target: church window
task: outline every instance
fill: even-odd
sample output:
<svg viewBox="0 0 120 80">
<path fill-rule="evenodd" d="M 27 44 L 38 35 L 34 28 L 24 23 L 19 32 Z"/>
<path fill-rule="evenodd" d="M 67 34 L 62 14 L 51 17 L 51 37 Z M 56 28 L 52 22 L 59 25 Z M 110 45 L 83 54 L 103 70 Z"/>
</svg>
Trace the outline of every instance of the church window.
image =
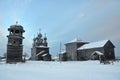
<svg viewBox="0 0 120 80">
<path fill-rule="evenodd" d="M 13 41 L 14 44 L 16 44 L 16 41 Z"/>
<path fill-rule="evenodd" d="M 13 34 L 14 31 L 12 29 L 10 33 Z"/>
<path fill-rule="evenodd" d="M 15 33 L 19 33 L 19 30 L 16 30 Z"/>
</svg>

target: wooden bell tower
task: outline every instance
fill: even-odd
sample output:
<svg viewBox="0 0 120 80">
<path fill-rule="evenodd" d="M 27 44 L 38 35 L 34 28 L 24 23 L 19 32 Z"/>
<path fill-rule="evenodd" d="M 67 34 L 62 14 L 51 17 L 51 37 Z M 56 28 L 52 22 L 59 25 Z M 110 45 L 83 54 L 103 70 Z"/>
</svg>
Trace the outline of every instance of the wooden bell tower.
<svg viewBox="0 0 120 80">
<path fill-rule="evenodd" d="M 9 35 L 7 35 L 8 39 L 7 48 L 7 57 L 6 55 L 7 59 L 6 61 L 7 63 L 16 62 L 21 62 L 22 60 L 23 47 L 22 43 L 24 38 L 23 35 L 23 34 L 25 31 L 21 25 L 20 24 L 19 26 L 17 21 L 15 25 L 11 25 L 9 29 L 8 27 Z"/>
</svg>

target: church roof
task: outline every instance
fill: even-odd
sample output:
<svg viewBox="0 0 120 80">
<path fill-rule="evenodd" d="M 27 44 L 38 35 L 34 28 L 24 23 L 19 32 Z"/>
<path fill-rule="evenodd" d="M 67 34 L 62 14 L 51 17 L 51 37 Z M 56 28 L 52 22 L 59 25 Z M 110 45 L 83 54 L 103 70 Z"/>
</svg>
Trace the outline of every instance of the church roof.
<svg viewBox="0 0 120 80">
<path fill-rule="evenodd" d="M 42 45 L 38 46 L 35 47 L 42 48 L 49 48 L 49 47 Z"/>
<path fill-rule="evenodd" d="M 84 41 L 83 42 L 80 38 L 76 38 L 72 40 L 65 44 L 74 43 L 81 43 L 79 42 L 85 43 L 89 43 Z"/>
<path fill-rule="evenodd" d="M 88 44 L 86 44 L 76 50 L 88 49 L 93 48 L 105 47 L 103 46 L 110 40 L 101 40 L 103 41 L 93 42 L 92 42 Z"/>
<path fill-rule="evenodd" d="M 98 51 L 94 51 L 91 55 L 97 54 L 100 55 L 104 55 L 104 54 Z"/>
<path fill-rule="evenodd" d="M 44 50 L 42 51 L 35 55 L 38 56 L 44 53 L 45 51 Z"/>
<path fill-rule="evenodd" d="M 42 55 L 44 57 L 48 55 L 48 53 L 46 53 Z"/>
<path fill-rule="evenodd" d="M 71 42 L 79 42 L 83 41 L 79 38 L 76 38 L 70 41 Z"/>
<path fill-rule="evenodd" d="M 25 32 L 23 28 L 24 27 L 18 24 L 14 24 L 16 25 L 11 25 L 9 29 L 13 29 L 20 30 L 24 32 Z"/>
</svg>

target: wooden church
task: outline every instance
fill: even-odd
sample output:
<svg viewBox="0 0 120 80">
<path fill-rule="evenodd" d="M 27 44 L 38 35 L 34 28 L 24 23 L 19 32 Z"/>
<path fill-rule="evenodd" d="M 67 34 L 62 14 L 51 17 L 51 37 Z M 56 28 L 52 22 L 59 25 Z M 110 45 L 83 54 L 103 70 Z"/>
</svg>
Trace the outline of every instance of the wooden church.
<svg viewBox="0 0 120 80">
<path fill-rule="evenodd" d="M 46 34 L 43 38 L 42 35 L 39 31 L 39 35 L 38 33 L 37 38 L 36 36 L 33 40 L 33 45 L 31 49 L 31 60 L 34 60 L 41 61 L 39 60 L 44 61 L 51 61 L 51 55 L 49 53 L 49 49 L 47 41 L 47 39 Z"/>
<path fill-rule="evenodd" d="M 60 53 L 59 56 L 60 60 L 63 61 L 72 61 L 87 60 L 98 60 L 102 58 L 104 58 L 106 60 L 115 60 L 115 54 L 114 50 L 115 46 L 113 44 L 110 40 L 104 40 L 95 42 L 91 42 L 91 43 L 83 41 L 77 38 L 65 44 L 66 46 L 66 51 L 63 52 L 65 53 Z"/>
</svg>

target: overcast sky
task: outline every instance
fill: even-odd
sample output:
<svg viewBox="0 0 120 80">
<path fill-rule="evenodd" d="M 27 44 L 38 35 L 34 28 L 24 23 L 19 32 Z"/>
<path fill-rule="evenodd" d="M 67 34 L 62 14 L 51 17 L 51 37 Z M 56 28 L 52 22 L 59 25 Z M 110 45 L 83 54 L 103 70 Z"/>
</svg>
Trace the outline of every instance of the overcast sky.
<svg viewBox="0 0 120 80">
<path fill-rule="evenodd" d="M 116 56 L 120 56 L 120 0 L 0 0 L 0 55 L 2 55 L 6 52 L 7 46 L 7 37 L 8 33 L 7 29 L 17 21 L 23 26 L 26 32 L 23 35 L 25 38 L 23 42 L 24 47 L 24 51 L 23 52 L 30 54 L 34 35 L 38 36 L 37 35 L 37 31 L 38 33 L 40 28 L 44 37 L 45 32 L 47 36 L 50 49 L 50 53 L 55 57 L 58 53 L 60 49 L 60 41 L 62 44 L 62 49 L 64 49 L 64 44 L 69 41 L 73 40 L 74 38 L 78 37 L 84 41 L 93 42 L 107 39 L 111 40 L 116 47 L 115 52 L 116 52 Z"/>
</svg>

